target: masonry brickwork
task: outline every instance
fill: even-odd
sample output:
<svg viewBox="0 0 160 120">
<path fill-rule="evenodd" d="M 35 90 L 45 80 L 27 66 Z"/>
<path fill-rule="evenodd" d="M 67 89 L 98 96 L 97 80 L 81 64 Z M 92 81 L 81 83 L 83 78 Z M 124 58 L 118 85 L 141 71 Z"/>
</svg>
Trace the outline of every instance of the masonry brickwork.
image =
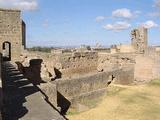
<svg viewBox="0 0 160 120">
<path fill-rule="evenodd" d="M 143 27 L 140 27 L 131 31 L 131 39 L 132 45 L 135 49 L 137 53 L 144 53 L 144 52 L 148 45 L 147 30 L 147 29 Z"/>
<path fill-rule="evenodd" d="M 10 44 L 10 51 L 11 57 L 13 61 L 19 60 L 22 48 L 23 48 L 24 45 L 25 47 L 25 42 L 24 38 L 25 38 L 24 34 L 21 34 L 24 32 L 22 32 L 25 28 L 24 24 L 21 23 L 23 23 L 21 19 L 21 11 L 17 10 L 10 10 L 0 9 L 0 50 L 3 51 L 4 49 L 4 44 L 2 43 L 6 42 Z"/>
</svg>

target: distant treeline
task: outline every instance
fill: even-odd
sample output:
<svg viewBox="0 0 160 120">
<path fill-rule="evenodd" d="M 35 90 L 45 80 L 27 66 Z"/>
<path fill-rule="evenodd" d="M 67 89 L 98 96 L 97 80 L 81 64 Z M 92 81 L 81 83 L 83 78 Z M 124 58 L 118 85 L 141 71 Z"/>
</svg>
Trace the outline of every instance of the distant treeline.
<svg viewBox="0 0 160 120">
<path fill-rule="evenodd" d="M 57 49 L 53 47 L 45 47 L 35 46 L 37 47 L 27 48 L 28 51 L 33 51 L 46 52 L 48 53 L 51 52 L 52 49 Z"/>
</svg>

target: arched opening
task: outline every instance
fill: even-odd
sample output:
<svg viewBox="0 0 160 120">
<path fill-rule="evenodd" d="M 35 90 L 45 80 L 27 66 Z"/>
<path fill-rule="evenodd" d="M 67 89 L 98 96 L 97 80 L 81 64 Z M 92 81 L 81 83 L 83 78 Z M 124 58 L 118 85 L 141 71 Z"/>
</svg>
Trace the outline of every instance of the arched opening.
<svg viewBox="0 0 160 120">
<path fill-rule="evenodd" d="M 11 43 L 7 41 L 3 42 L 3 47 L 2 45 L 3 50 L 2 55 L 3 53 L 3 60 L 6 61 L 11 61 Z"/>
</svg>

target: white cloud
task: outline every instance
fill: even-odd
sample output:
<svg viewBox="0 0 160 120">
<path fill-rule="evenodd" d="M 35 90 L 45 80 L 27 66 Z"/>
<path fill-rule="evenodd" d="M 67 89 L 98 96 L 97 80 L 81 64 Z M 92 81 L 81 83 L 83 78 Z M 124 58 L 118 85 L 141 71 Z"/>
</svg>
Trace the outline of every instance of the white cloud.
<svg viewBox="0 0 160 120">
<path fill-rule="evenodd" d="M 38 4 L 37 0 L 0 0 L 0 7 L 5 8 L 11 8 L 23 10 L 31 10 L 29 11 L 36 10 L 38 8 Z"/>
<path fill-rule="evenodd" d="M 154 7 L 160 8 L 160 0 L 155 0 Z"/>
<path fill-rule="evenodd" d="M 133 17 L 133 15 L 130 10 L 126 8 L 121 8 L 123 9 L 118 9 L 113 11 L 112 14 L 113 17 L 125 18 L 129 19 Z"/>
<path fill-rule="evenodd" d="M 95 20 L 97 21 L 95 22 L 99 22 L 102 21 L 107 17 L 103 16 L 97 16 Z"/>
<path fill-rule="evenodd" d="M 147 21 L 141 24 L 141 26 L 142 26 L 149 29 L 151 28 L 158 27 L 158 23 L 157 25 L 154 21 L 150 20 L 148 21 Z"/>
<path fill-rule="evenodd" d="M 132 26 L 130 25 L 132 24 L 127 23 L 129 22 L 120 21 L 118 22 L 117 22 L 113 24 L 107 24 L 103 26 L 104 29 L 109 30 L 118 31 L 127 29 Z"/>
</svg>

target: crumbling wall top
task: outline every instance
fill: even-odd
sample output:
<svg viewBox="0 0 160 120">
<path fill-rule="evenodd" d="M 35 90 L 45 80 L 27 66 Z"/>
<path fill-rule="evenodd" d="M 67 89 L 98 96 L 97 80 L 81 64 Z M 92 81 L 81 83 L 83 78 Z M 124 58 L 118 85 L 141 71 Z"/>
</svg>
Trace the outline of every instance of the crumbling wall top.
<svg viewBox="0 0 160 120">
<path fill-rule="evenodd" d="M 16 12 L 21 12 L 21 10 L 15 9 L 8 9 L 0 8 L 0 11 L 13 12 L 11 11 Z"/>
</svg>

